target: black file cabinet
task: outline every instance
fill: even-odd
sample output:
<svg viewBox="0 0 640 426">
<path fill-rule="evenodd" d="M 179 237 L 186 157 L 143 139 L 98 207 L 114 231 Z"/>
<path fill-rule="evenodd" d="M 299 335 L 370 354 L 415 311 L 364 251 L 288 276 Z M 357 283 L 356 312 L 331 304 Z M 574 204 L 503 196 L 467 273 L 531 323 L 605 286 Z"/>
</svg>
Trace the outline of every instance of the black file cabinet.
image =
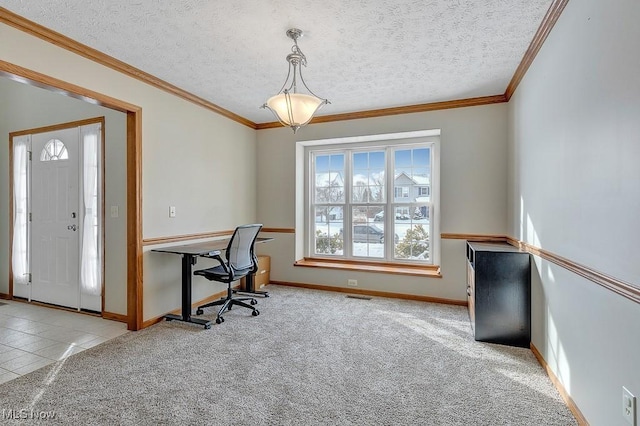
<svg viewBox="0 0 640 426">
<path fill-rule="evenodd" d="M 531 313 L 530 278 L 531 274 L 530 255 L 506 243 L 483 243 L 467 242 L 466 247 L 467 269 L 467 288 L 469 315 L 475 340 L 521 347 L 529 347 L 531 339 Z"/>
</svg>

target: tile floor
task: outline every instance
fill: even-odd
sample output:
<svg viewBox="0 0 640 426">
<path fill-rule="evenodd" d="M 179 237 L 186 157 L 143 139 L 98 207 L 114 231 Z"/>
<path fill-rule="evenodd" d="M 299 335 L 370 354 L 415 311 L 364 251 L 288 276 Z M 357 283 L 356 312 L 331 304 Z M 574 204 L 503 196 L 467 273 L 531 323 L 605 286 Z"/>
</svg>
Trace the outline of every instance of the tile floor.
<svg viewBox="0 0 640 426">
<path fill-rule="evenodd" d="M 3 383 L 109 340 L 127 332 L 126 324 L 87 315 L 13 301 L 2 300 L 0 306 L 0 383 Z"/>
</svg>

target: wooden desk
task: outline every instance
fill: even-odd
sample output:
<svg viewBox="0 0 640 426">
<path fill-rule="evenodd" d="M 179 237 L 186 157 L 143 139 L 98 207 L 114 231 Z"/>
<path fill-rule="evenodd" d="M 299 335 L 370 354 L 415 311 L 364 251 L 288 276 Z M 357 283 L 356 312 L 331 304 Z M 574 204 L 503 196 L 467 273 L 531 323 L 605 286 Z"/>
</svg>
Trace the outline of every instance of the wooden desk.
<svg viewBox="0 0 640 426">
<path fill-rule="evenodd" d="M 196 264 L 198 257 L 207 256 L 212 252 L 219 250 L 224 251 L 227 247 L 230 239 L 221 239 L 198 243 L 165 247 L 150 250 L 154 252 L 177 254 L 182 255 L 182 294 L 181 315 L 169 314 L 165 315 L 166 321 L 177 320 L 202 325 L 206 329 L 211 328 L 211 321 L 199 318 L 194 318 L 191 316 L 192 294 L 192 266 Z M 245 293 L 258 294 L 268 298 L 268 292 L 255 292 L 253 285 L 253 274 L 247 276 L 247 287 Z M 257 238 L 255 243 L 261 243 L 270 241 L 274 238 Z"/>
</svg>

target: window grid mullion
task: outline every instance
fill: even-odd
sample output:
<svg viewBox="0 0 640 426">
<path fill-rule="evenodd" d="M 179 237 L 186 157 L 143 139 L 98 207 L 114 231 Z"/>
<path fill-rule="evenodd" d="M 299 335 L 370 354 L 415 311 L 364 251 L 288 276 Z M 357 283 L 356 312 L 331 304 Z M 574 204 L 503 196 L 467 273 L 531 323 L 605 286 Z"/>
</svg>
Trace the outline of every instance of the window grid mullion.
<svg viewBox="0 0 640 426">
<path fill-rule="evenodd" d="M 345 204 L 343 218 L 343 256 L 348 259 L 352 258 L 352 250 L 351 237 L 352 231 L 351 221 L 352 209 L 351 205 L 352 199 L 352 157 L 353 153 L 352 150 L 345 150 Z"/>
</svg>

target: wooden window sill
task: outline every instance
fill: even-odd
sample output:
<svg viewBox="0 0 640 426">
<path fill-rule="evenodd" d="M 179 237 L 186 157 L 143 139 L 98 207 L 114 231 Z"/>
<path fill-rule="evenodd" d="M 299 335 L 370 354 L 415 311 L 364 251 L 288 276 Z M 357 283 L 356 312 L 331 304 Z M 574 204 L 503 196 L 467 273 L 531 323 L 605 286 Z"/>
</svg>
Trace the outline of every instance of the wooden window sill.
<svg viewBox="0 0 640 426">
<path fill-rule="evenodd" d="M 369 272 L 376 272 L 389 274 L 402 275 L 418 276 L 434 278 L 442 278 L 439 266 L 431 265 L 411 265 L 387 263 L 359 261 L 349 261 L 341 260 L 321 259 L 305 258 L 295 262 L 293 266 L 308 267 L 313 267 L 331 269 L 336 269 Z"/>
</svg>

